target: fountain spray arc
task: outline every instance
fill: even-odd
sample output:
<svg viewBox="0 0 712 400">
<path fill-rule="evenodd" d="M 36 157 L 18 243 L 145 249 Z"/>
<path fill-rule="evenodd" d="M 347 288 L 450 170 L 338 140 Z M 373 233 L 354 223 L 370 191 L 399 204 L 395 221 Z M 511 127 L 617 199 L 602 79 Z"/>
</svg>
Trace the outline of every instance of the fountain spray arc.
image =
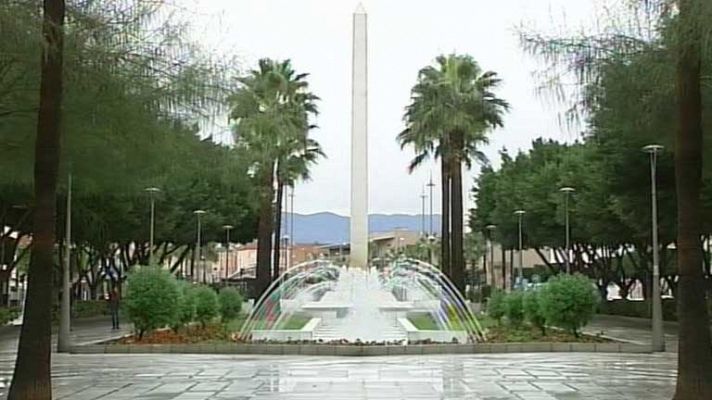
<svg viewBox="0 0 712 400">
<path fill-rule="evenodd" d="M 359 5 L 353 15 L 353 31 L 351 191 L 351 243 L 349 268 L 338 266 L 326 260 L 309 261 L 291 268 L 278 278 L 257 301 L 238 335 L 241 341 L 366 343 L 479 342 L 485 340 L 482 329 L 461 294 L 444 274 L 432 265 L 413 259 L 400 259 L 377 268 L 369 266 L 368 253 L 368 76 L 367 15 L 363 6 Z M 417 319 L 430 321 L 430 328 L 417 329 L 412 322 Z"/>
</svg>

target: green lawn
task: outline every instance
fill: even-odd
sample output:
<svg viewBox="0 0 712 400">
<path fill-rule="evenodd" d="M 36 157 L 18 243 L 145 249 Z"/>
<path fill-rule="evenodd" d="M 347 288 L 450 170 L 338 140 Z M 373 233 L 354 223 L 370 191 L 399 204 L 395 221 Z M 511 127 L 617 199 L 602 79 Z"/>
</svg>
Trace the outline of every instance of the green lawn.
<svg viewBox="0 0 712 400">
<path fill-rule="evenodd" d="M 312 318 L 310 315 L 302 313 L 295 313 L 290 316 L 285 318 L 276 325 L 273 329 L 278 330 L 299 330 L 303 328 Z M 264 321 L 257 321 L 253 329 L 256 330 L 261 330 L 265 328 L 266 322 Z M 237 327 L 236 331 L 240 329 L 242 325 L 243 319 Z"/>
<path fill-rule="evenodd" d="M 442 330 L 446 328 L 440 327 L 435 318 L 431 314 L 427 313 L 410 313 L 406 316 L 410 321 L 417 329 L 422 330 Z M 450 321 L 453 330 L 464 330 L 464 328 L 461 324 L 459 320 L 454 319 Z"/>
</svg>

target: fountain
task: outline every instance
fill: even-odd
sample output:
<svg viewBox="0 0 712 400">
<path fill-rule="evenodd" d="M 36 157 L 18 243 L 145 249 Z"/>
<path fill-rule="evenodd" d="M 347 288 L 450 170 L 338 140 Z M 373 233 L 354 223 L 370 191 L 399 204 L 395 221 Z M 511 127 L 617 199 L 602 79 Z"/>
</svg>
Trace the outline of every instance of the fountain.
<svg viewBox="0 0 712 400">
<path fill-rule="evenodd" d="M 238 335 L 244 341 L 340 343 L 397 343 L 401 344 L 431 342 L 450 343 L 473 343 L 484 341 L 483 331 L 461 295 L 446 276 L 432 265 L 414 259 L 399 259 L 384 266 L 365 269 L 346 268 L 323 260 L 310 261 L 296 266 L 287 271 L 275 281 L 256 303 Z"/>
</svg>

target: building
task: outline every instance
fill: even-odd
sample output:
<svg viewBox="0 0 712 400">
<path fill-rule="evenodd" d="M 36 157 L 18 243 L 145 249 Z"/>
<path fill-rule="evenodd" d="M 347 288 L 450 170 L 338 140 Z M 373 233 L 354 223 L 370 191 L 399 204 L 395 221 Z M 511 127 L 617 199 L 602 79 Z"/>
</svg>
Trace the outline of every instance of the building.
<svg viewBox="0 0 712 400">
<path fill-rule="evenodd" d="M 212 270 L 216 281 L 226 277 L 235 278 L 254 278 L 256 275 L 257 253 L 257 241 L 243 245 L 241 244 L 231 244 L 229 252 L 223 246 L 218 252 L 218 259 L 212 263 Z M 282 246 L 280 250 L 281 253 L 279 273 L 281 274 L 289 268 L 305 262 L 320 258 L 323 251 L 321 246 L 317 245 L 305 245 L 297 244 L 292 246 Z"/>
<path fill-rule="evenodd" d="M 371 260 L 379 258 L 386 258 L 395 256 L 404 252 L 407 247 L 417 244 L 421 237 L 420 233 L 404 229 L 397 229 L 387 232 L 373 233 L 369 235 L 369 257 Z M 338 243 L 334 244 L 325 245 L 321 247 L 324 257 L 342 264 L 348 264 L 350 255 L 350 243 Z"/>
<path fill-rule="evenodd" d="M 519 259 L 518 250 L 503 250 L 501 246 L 497 243 L 487 244 L 485 254 L 480 259 L 476 260 L 473 266 L 476 273 L 480 275 L 482 281 L 493 287 L 503 289 L 511 289 L 514 279 L 518 274 L 519 264 Z M 526 271 L 545 264 L 538 252 L 533 249 L 524 249 L 522 252 L 522 263 L 525 275 L 528 275 Z M 551 260 L 553 257 L 548 250 L 544 250 L 542 254 Z"/>
</svg>

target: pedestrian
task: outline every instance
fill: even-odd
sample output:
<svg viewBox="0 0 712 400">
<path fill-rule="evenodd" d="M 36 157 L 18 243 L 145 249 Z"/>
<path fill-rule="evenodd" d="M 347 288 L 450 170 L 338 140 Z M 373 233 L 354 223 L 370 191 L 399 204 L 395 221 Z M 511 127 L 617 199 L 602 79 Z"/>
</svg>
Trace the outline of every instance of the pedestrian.
<svg viewBox="0 0 712 400">
<path fill-rule="evenodd" d="M 120 296 L 117 287 L 114 287 L 109 295 L 109 304 L 112 321 L 112 329 L 117 331 L 120 327 L 119 320 Z"/>
</svg>

